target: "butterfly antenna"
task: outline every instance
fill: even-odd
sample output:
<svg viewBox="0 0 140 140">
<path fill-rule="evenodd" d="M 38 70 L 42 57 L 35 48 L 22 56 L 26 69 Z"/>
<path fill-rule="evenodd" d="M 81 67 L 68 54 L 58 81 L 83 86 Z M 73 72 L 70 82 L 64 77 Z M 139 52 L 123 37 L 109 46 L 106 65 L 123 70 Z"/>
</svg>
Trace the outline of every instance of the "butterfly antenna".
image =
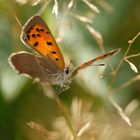
<svg viewBox="0 0 140 140">
<path fill-rule="evenodd" d="M 89 65 L 90 66 L 105 66 L 107 64 L 103 63 L 99 63 L 101 64 L 97 64 Z"/>
<path fill-rule="evenodd" d="M 13 15 L 15 18 L 21 29 L 22 29 L 22 25 L 15 13 L 13 13 Z"/>
<path fill-rule="evenodd" d="M 73 64 L 71 59 L 70 62 L 69 66 L 70 68 Z"/>
<path fill-rule="evenodd" d="M 67 67 L 72 68 L 73 68 L 73 64 L 71 58 L 69 61 L 69 65 L 68 63 Z"/>
<path fill-rule="evenodd" d="M 76 68 L 73 73 L 72 76 L 72 77 L 76 75 L 77 74 L 79 70 L 83 69 L 91 65 L 93 64 L 91 63 L 95 63 L 93 62 L 101 60 L 109 56 L 111 56 L 115 55 L 120 52 L 120 48 L 118 49 L 116 49 L 103 54 L 104 55 L 101 55 L 84 63 Z"/>
</svg>

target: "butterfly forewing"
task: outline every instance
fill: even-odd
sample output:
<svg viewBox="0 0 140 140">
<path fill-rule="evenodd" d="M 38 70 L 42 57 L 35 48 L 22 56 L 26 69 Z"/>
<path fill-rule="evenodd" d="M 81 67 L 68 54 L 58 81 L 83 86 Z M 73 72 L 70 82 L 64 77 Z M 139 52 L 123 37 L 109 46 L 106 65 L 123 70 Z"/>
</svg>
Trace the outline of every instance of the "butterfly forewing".
<svg viewBox="0 0 140 140">
<path fill-rule="evenodd" d="M 53 62 L 54 60 L 54 62 L 58 67 L 59 68 L 63 71 L 65 66 L 64 65 L 64 59 L 60 50 L 57 45 L 57 44 L 52 35 L 48 27 L 44 21 L 42 20 L 40 16 L 36 15 L 32 17 L 31 17 L 24 26 L 21 35 L 21 39 L 24 43 L 30 47 L 36 52 L 42 56 L 47 57 L 48 55 Z"/>
</svg>

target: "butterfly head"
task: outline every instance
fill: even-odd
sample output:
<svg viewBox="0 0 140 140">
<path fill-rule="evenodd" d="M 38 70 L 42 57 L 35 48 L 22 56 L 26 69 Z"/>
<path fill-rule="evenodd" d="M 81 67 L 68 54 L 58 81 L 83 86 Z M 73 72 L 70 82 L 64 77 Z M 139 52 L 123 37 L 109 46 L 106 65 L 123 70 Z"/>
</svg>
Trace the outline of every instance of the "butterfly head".
<svg viewBox="0 0 140 140">
<path fill-rule="evenodd" d="M 74 68 L 72 64 L 70 64 L 70 65 L 65 67 L 64 72 L 64 76 L 65 74 L 66 79 L 70 79 Z"/>
</svg>

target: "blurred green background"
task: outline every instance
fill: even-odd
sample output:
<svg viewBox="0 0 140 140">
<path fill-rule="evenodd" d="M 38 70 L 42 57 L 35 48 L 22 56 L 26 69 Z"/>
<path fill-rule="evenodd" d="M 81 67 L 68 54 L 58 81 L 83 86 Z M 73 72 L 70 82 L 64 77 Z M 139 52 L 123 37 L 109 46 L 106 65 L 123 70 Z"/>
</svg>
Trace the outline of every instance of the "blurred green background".
<svg viewBox="0 0 140 140">
<path fill-rule="evenodd" d="M 54 99 L 46 97 L 43 93 L 42 87 L 38 84 L 33 82 L 31 79 L 18 75 L 10 66 L 8 62 L 8 57 L 15 52 L 24 50 L 30 52 L 30 50 L 23 45 L 19 38 L 21 29 L 14 16 L 14 14 L 18 17 L 22 25 L 32 16 L 42 10 L 44 5 L 47 2 L 42 0 L 38 5 L 32 6 L 31 1 L 25 1 L 25 4 L 9 0 L 0 0 L 0 76 L 0 140 L 15 140 L 42 139 L 36 135 L 26 123 L 30 121 L 34 121 L 40 123 L 48 129 L 52 129 L 52 123 L 57 117 L 62 115 Z M 54 1 L 51 1 L 49 5 L 44 9 L 41 15 L 50 28 L 56 39 L 60 35 L 62 35 L 63 39 L 59 45 L 66 59 L 69 58 L 76 66 L 84 62 L 101 54 L 100 48 L 93 37 L 89 32 L 86 27 L 87 24 L 91 26 L 101 34 L 107 51 L 117 48 L 121 48 L 122 49 L 120 53 L 110 59 L 114 69 L 120 61 L 128 46 L 128 40 L 132 39 L 140 30 L 140 0 L 116 0 L 118 1 L 110 0 L 91 0 L 90 2 L 96 5 L 101 12 L 98 14 L 94 12 L 82 1 L 76 1 L 73 7 L 69 11 L 67 7 L 69 0 L 58 0 L 59 9 L 58 18 L 56 19 L 52 12 Z M 93 103 L 92 111 L 97 119 L 100 115 L 101 120 L 106 121 L 107 116 L 113 124 L 112 119 L 116 116 L 122 121 L 117 113 L 110 103 L 107 96 L 111 78 L 109 75 L 103 79 L 99 78 L 99 67 L 90 67 L 80 72 L 71 85 L 70 89 L 64 92 L 59 95 L 61 101 L 66 107 L 70 108 L 73 98 L 78 97 L 83 100 Z M 119 105 L 124 109 L 132 100 L 137 100 L 138 105 L 140 101 L 140 82 L 138 81 L 115 94 L 113 96 Z M 129 66 L 128 63 L 124 62 L 117 74 L 114 83 L 112 83 L 112 88 L 118 87 L 129 80 L 136 75 Z M 138 133 L 140 129 L 140 110 L 139 105 L 130 117 Z M 135 54 L 140 52 L 140 38 L 139 36 L 135 42 L 134 42 L 129 54 Z M 92 24 L 82 22 L 76 19 L 74 15 L 79 15 L 89 17 L 93 22 Z M 130 136 L 122 136 L 114 138 L 114 140 L 118 140 L 126 138 L 132 140 L 136 140 L 140 139 L 140 135 L 137 135 Z M 140 57 L 136 57 L 129 60 L 136 66 L 139 71 L 140 69 Z M 107 67 L 106 73 L 110 73 L 110 68 Z M 95 138 L 99 140 L 99 137 Z M 128 127 L 125 123 L 126 127 Z"/>
</svg>

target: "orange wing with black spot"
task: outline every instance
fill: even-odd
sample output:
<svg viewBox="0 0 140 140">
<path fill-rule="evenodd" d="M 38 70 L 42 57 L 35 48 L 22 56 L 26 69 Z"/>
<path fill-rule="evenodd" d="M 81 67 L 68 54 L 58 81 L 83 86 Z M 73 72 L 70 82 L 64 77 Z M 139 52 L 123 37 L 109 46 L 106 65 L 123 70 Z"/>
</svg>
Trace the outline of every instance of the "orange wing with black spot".
<svg viewBox="0 0 140 140">
<path fill-rule="evenodd" d="M 63 55 L 62 54 L 59 48 L 48 27 L 44 21 L 43 21 L 39 15 L 34 15 L 36 16 L 31 17 L 26 23 L 23 27 L 23 29 L 21 33 L 21 39 L 25 45 L 29 46 L 29 47 L 42 56 L 47 57 L 49 57 L 59 68 L 59 69 L 63 71 L 65 66 L 64 61 Z"/>
</svg>

